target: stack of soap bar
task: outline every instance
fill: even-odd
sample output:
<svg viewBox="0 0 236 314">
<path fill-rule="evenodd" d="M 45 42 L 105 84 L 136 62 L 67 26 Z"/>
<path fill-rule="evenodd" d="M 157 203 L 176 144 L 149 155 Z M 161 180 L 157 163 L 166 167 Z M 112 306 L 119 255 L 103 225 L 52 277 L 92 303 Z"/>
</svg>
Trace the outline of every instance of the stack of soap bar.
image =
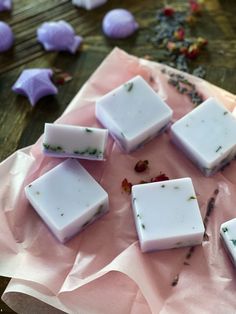
<svg viewBox="0 0 236 314">
<path fill-rule="evenodd" d="M 65 242 L 88 225 L 108 211 L 108 195 L 103 189 L 79 163 L 76 159 L 68 159 L 60 164 L 25 187 L 26 196 L 29 201 L 37 212 L 48 226 L 55 236 L 63 243 Z"/>
<path fill-rule="evenodd" d="M 206 176 L 213 174 L 228 163 L 234 158 L 236 151 L 236 120 L 228 110 L 226 109 L 213 98 L 210 98 L 171 126 L 171 131 L 172 139 L 176 144 L 200 169 Z"/>
<path fill-rule="evenodd" d="M 236 218 L 233 219 L 222 224 L 220 228 L 220 236 L 226 249 L 226 250 L 234 265 L 236 266 Z"/>
<path fill-rule="evenodd" d="M 86 127 L 74 126 L 70 125 L 54 124 L 46 123 L 45 125 L 43 143 L 43 152 L 48 155 L 56 157 L 71 157 L 84 159 L 103 160 L 108 135 L 108 131 L 104 129 Z"/>
<path fill-rule="evenodd" d="M 77 6 L 80 7 L 82 7 L 88 10 L 90 10 L 99 6 L 105 3 L 106 3 L 107 0 L 72 0 L 72 3 Z"/>
<path fill-rule="evenodd" d="M 109 132 L 122 148 L 127 152 L 133 151 L 159 134 L 169 123 L 172 117 L 172 110 L 169 108 L 146 82 L 142 77 L 136 75 L 136 77 L 127 82 L 99 99 L 96 103 L 96 117 L 109 131 Z"/>
<path fill-rule="evenodd" d="M 194 189 L 190 178 L 184 178 L 172 180 L 138 185 L 132 186 L 132 203 L 136 227 L 142 252 L 175 248 L 187 246 L 192 246 L 201 244 L 204 233 L 204 227 Z"/>
</svg>

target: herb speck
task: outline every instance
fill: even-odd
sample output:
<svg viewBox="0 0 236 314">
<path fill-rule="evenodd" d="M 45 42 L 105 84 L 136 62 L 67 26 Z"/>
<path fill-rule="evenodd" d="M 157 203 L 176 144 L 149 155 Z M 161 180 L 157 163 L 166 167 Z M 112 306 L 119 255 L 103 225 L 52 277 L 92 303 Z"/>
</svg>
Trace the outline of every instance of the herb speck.
<svg viewBox="0 0 236 314">
<path fill-rule="evenodd" d="M 141 224 L 142 228 L 145 229 L 145 225 L 143 224 Z M 236 241 L 236 240 L 235 239 L 235 241 Z"/>
<path fill-rule="evenodd" d="M 227 227 L 223 227 L 222 230 L 224 233 L 228 231 L 228 228 Z"/>
<path fill-rule="evenodd" d="M 218 151 L 222 149 L 222 148 L 221 144 L 216 150 L 215 152 L 220 152 Z"/>
<path fill-rule="evenodd" d="M 89 133 L 92 133 L 93 131 L 91 129 L 87 128 L 85 128 L 85 131 Z"/>
<path fill-rule="evenodd" d="M 64 216 L 64 213 L 61 213 L 61 216 Z"/>
<path fill-rule="evenodd" d="M 164 184 L 160 186 L 163 188 L 166 186 Z"/>
<path fill-rule="evenodd" d="M 233 239 L 229 241 L 232 241 L 233 245 L 236 246 L 236 239 Z"/>
<path fill-rule="evenodd" d="M 187 199 L 189 200 L 187 201 L 194 200 L 197 198 L 195 196 L 191 196 Z"/>
<path fill-rule="evenodd" d="M 224 111 L 223 115 L 227 115 L 229 113 L 226 111 Z"/>
<path fill-rule="evenodd" d="M 133 82 L 127 82 L 129 83 L 125 83 L 124 86 L 127 92 L 130 92 L 133 88 L 133 84 L 134 86 Z"/>
<path fill-rule="evenodd" d="M 29 184 L 28 186 L 29 188 L 32 187 L 32 184 Z"/>
</svg>

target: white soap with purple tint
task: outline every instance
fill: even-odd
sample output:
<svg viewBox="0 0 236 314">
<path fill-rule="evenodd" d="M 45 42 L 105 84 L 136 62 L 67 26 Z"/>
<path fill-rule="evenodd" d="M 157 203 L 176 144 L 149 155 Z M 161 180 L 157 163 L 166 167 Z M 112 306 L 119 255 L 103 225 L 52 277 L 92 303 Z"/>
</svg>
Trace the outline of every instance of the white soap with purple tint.
<svg viewBox="0 0 236 314">
<path fill-rule="evenodd" d="M 172 111 L 169 107 L 146 82 L 141 76 L 136 76 L 136 77 L 118 87 L 96 101 L 96 116 L 103 126 L 107 128 L 114 139 L 126 152 L 130 152 L 140 147 L 162 132 L 168 125 L 172 117 Z"/>
<path fill-rule="evenodd" d="M 213 98 L 209 98 L 200 105 L 171 126 L 171 135 L 174 142 L 199 168 L 206 176 L 212 175 L 231 161 L 235 157 L 236 151 L 236 120 L 230 112 Z"/>
<path fill-rule="evenodd" d="M 72 3 L 77 6 L 80 7 L 82 7 L 88 10 L 90 10 L 102 5 L 106 3 L 108 1 L 106 0 L 72 0 Z"/>
<path fill-rule="evenodd" d="M 26 196 L 29 201 L 36 211 L 59 241 L 63 243 L 65 242 L 108 211 L 108 194 L 80 164 L 76 159 L 68 159 L 43 175 L 24 188 L 25 189 Z"/>
<path fill-rule="evenodd" d="M 233 219 L 228 221 L 222 224 L 220 228 L 220 236 L 223 242 L 225 248 L 235 267 L 236 267 L 236 218 Z"/>
<path fill-rule="evenodd" d="M 104 129 L 77 126 L 60 124 L 54 124 L 46 123 L 45 125 L 43 143 L 43 150 L 44 154 L 54 157 L 63 157 L 61 158 L 70 157 L 84 159 L 103 160 L 105 156 L 105 152 L 107 139 L 108 135 L 108 130 Z"/>
<path fill-rule="evenodd" d="M 142 252 L 147 252 L 155 250 L 159 250 L 177 248 L 181 247 L 198 245 L 202 243 L 204 232 L 204 227 L 193 185 L 190 178 L 182 178 L 173 180 L 137 185 L 132 186 L 132 203 L 136 227 Z"/>
</svg>

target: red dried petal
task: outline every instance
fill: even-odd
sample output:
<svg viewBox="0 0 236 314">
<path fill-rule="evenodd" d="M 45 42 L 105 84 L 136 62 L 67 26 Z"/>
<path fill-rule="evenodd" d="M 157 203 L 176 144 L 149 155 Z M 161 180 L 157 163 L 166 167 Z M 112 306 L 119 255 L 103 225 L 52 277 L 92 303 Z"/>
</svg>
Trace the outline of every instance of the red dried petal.
<svg viewBox="0 0 236 314">
<path fill-rule="evenodd" d="M 190 0 L 189 2 L 190 8 L 191 13 L 196 14 L 197 14 L 201 13 L 202 9 L 201 5 L 198 1 L 194 0 Z"/>
<path fill-rule="evenodd" d="M 163 8 L 163 14 L 168 17 L 170 17 L 174 15 L 175 11 L 172 7 L 168 6 L 167 6 Z"/>
<path fill-rule="evenodd" d="M 174 32 L 174 37 L 178 40 L 182 41 L 183 40 L 185 36 L 185 32 L 184 28 L 180 28 Z"/>
<path fill-rule="evenodd" d="M 124 191 L 130 194 L 131 192 L 132 187 L 132 183 L 130 182 L 125 178 L 122 182 L 121 186 Z"/>
<path fill-rule="evenodd" d="M 151 178 L 150 182 L 154 182 L 165 181 L 169 180 L 169 176 L 168 178 L 164 173 L 161 173 L 161 174 L 155 177 Z"/>
<path fill-rule="evenodd" d="M 195 44 L 191 45 L 190 45 L 187 51 L 186 56 L 190 59 L 194 59 L 199 55 L 200 51 L 197 45 Z"/>
<path fill-rule="evenodd" d="M 135 171 L 140 173 L 141 172 L 145 172 L 143 171 L 147 170 L 149 162 L 147 161 L 149 160 L 139 160 L 136 164 L 134 168 Z"/>
</svg>

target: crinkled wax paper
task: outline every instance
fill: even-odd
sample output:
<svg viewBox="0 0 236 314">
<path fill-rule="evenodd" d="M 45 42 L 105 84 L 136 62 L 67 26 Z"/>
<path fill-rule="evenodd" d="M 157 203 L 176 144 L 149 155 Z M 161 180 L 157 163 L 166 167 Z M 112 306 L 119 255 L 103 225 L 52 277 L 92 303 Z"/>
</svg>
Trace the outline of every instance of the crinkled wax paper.
<svg viewBox="0 0 236 314">
<path fill-rule="evenodd" d="M 199 171 L 170 141 L 168 131 L 131 154 L 124 154 L 110 138 L 108 148 L 108 157 L 105 162 L 83 161 L 81 162 L 110 195 L 110 212 L 98 221 L 64 245 L 58 242 L 28 203 L 23 192 L 24 186 L 62 161 L 42 156 L 40 139 L 31 147 L 18 151 L 0 164 L 0 275 L 13 277 L 3 296 L 3 300 L 19 313 L 58 313 L 63 310 L 68 313 L 135 314 L 159 313 L 164 314 L 180 313 L 184 314 L 225 313 L 236 313 L 236 281 L 233 267 L 219 240 L 219 227 L 221 223 L 236 216 L 236 162 L 234 161 L 223 171 L 209 178 L 204 177 Z M 161 171 L 171 178 L 191 177 L 195 187 L 203 219 L 206 215 L 207 205 L 215 190 L 219 190 L 213 211 L 209 217 L 203 244 L 199 246 L 190 254 L 189 247 L 143 254 L 140 250 L 131 209 L 130 196 L 121 190 L 121 182 L 125 177 L 132 182 L 148 179 L 159 174 Z M 64 114 L 56 123 L 77 124 L 87 126 L 99 126 L 94 114 L 95 100 L 139 73 L 174 110 L 174 121 L 193 109 L 193 105 L 187 96 L 180 95 L 169 83 L 167 75 L 162 73 L 163 65 L 134 57 L 116 48 L 108 56 L 75 97 Z M 235 96 L 200 79 L 184 74 L 190 80 L 194 83 L 205 99 L 210 96 L 215 97 L 232 111 L 236 104 Z M 141 174 L 134 173 L 133 167 L 137 161 L 144 158 L 149 160 L 150 166 L 149 172 Z"/>
</svg>

